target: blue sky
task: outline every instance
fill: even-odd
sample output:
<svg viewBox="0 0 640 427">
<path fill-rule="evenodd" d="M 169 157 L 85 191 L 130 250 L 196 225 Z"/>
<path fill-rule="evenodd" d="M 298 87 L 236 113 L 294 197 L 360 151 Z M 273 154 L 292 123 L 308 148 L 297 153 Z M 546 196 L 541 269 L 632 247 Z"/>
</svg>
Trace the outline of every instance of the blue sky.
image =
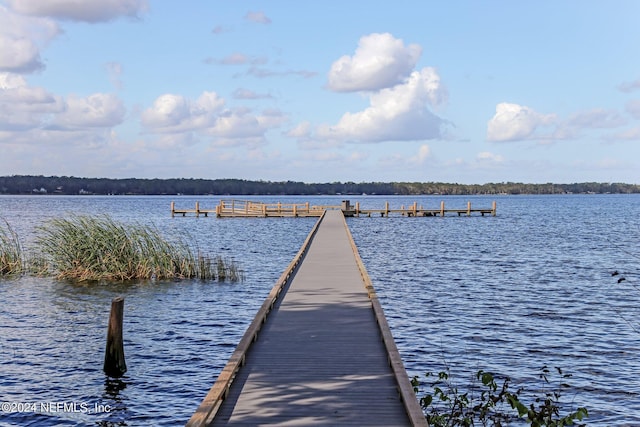
<svg viewBox="0 0 640 427">
<path fill-rule="evenodd" d="M 231 178 L 317 182 L 346 181 L 399 181 L 572 183 L 590 181 L 640 183 L 640 1 L 457 1 L 447 2 L 295 1 L 45 0 L 0 0 L 0 176 L 22 174 L 125 178 Z"/>
</svg>

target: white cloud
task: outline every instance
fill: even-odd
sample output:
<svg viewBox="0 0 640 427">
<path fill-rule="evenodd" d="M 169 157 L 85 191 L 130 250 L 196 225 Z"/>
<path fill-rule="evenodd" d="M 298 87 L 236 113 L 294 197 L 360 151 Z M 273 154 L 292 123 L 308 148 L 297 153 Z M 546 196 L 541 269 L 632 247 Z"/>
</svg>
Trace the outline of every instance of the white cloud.
<svg viewBox="0 0 640 427">
<path fill-rule="evenodd" d="M 39 87 L 29 87 L 23 76 L 7 73 L 0 73 L 0 129 L 5 131 L 26 130 L 47 125 L 55 114 L 64 110 L 64 102 L 62 98 L 54 95 Z"/>
<path fill-rule="evenodd" d="M 285 133 L 285 135 L 290 137 L 297 138 L 309 138 L 311 135 L 311 124 L 307 121 L 302 122 L 292 129 Z"/>
<path fill-rule="evenodd" d="M 476 159 L 480 162 L 500 163 L 504 162 L 504 160 L 503 156 L 489 152 L 484 151 L 486 152 L 479 152 L 476 157 Z"/>
<path fill-rule="evenodd" d="M 30 40 L 25 38 L 15 39 L 0 36 L 0 70 L 14 72 L 33 72 L 45 68 L 40 58 L 39 48 Z"/>
<path fill-rule="evenodd" d="M 224 106 L 224 100 L 218 96 L 215 92 L 204 92 L 196 101 L 192 101 L 180 95 L 168 94 L 163 95 L 157 98 L 152 107 L 146 110 L 142 114 L 142 124 L 154 132 L 178 132 L 192 130 L 203 129 L 212 126 L 215 122 L 217 116 L 222 110 Z"/>
<path fill-rule="evenodd" d="M 10 89 L 14 89 L 20 87 L 27 86 L 26 80 L 21 76 L 16 74 L 8 73 L 0 73 L 0 89 L 5 90 Z"/>
<path fill-rule="evenodd" d="M 141 117 L 142 124 L 150 133 L 169 134 L 175 134 L 192 132 L 216 138 L 216 145 L 234 145 L 241 141 L 251 144 L 261 142 L 269 129 L 276 127 L 286 120 L 283 114 L 276 110 L 268 110 L 259 115 L 253 114 L 250 109 L 243 108 L 229 109 L 225 107 L 225 101 L 214 92 L 204 92 L 198 99 L 194 101 L 179 95 L 167 94 L 158 97 L 150 108 L 143 111 Z"/>
<path fill-rule="evenodd" d="M 374 91 L 393 86 L 405 80 L 413 70 L 421 54 L 421 46 L 413 44 L 406 47 L 401 39 L 397 39 L 388 33 L 375 33 L 362 37 L 354 55 L 342 57 L 332 64 L 328 77 L 328 87 L 332 90 L 340 92 L 363 91 Z"/>
<path fill-rule="evenodd" d="M 403 83 L 370 95 L 370 106 L 363 111 L 355 113 L 345 113 L 337 125 L 330 127 L 319 127 L 317 133 L 320 138 L 330 138 L 353 142 L 369 142 L 437 139 L 442 137 L 442 126 L 445 122 L 430 111 L 429 105 L 436 105 L 443 102 L 446 97 L 446 92 L 440 83 L 440 79 L 434 68 L 426 67 L 419 72 L 415 70 Z"/>
<path fill-rule="evenodd" d="M 126 17 L 137 18 L 148 10 L 148 5 L 147 0 L 46 0 L 6 0 L 11 8 L 18 13 L 26 15 L 48 17 L 63 20 L 81 21 L 91 23 L 111 21 L 120 17 Z"/>
<path fill-rule="evenodd" d="M 234 110 L 236 111 L 227 110 L 219 115 L 216 119 L 214 126 L 210 127 L 207 132 L 212 135 L 229 139 L 249 138 L 258 137 L 262 137 L 268 128 L 267 121 L 265 117 L 256 116 L 245 110 Z"/>
<path fill-rule="evenodd" d="M 54 124 L 66 128 L 107 128 L 115 126 L 121 123 L 124 119 L 126 110 L 121 100 L 116 96 L 112 94 L 97 93 L 84 98 L 80 98 L 75 96 L 71 96 L 67 99 L 64 111 L 56 116 Z"/>
<path fill-rule="evenodd" d="M 533 138 L 538 127 L 555 122 L 555 115 L 547 115 L 538 113 L 528 107 L 510 103 L 501 103 L 496 106 L 496 113 L 492 119 L 488 122 L 487 139 L 490 141 L 509 141 L 524 140 Z"/>
<path fill-rule="evenodd" d="M 420 146 L 416 155 L 410 159 L 411 163 L 420 164 L 426 163 L 424 162 L 431 157 L 431 149 L 428 145 L 424 144 Z"/>
<path fill-rule="evenodd" d="M 154 101 L 153 106 L 143 112 L 141 117 L 143 125 L 156 131 L 177 126 L 190 115 L 190 108 L 186 99 L 180 95 L 168 94 L 163 94 Z"/>
<path fill-rule="evenodd" d="M 43 69 L 44 65 L 40 56 L 41 45 L 45 45 L 61 32 L 56 23 L 49 19 L 28 17 L 19 15 L 0 5 L 0 71 L 5 71 L 19 73 L 29 73 Z"/>
<path fill-rule="evenodd" d="M 0 141 L 4 144 L 74 144 L 89 147 L 101 144 L 108 140 L 111 128 L 123 122 L 126 111 L 122 102 L 114 95 L 97 93 L 85 98 L 71 96 L 67 99 L 49 92 L 45 88 L 29 86 L 23 76 L 13 74 L 0 73 Z"/>
<path fill-rule="evenodd" d="M 541 114 L 528 107 L 509 103 L 501 103 L 496 106 L 496 113 L 488 124 L 487 137 L 488 141 L 504 141 L 537 140 L 541 142 L 548 142 L 564 140 L 574 140 L 582 137 L 586 131 L 604 129 L 620 128 L 627 124 L 627 120 L 616 110 L 608 110 L 599 108 L 581 111 L 572 114 L 566 119 L 560 119 L 554 114 Z M 627 106 L 628 112 L 633 115 L 634 111 L 634 104 L 630 102 Z M 614 136 L 601 136 L 606 140 L 617 138 Z M 545 131 L 540 130 L 545 127 Z M 638 107 L 640 114 L 640 105 Z"/>
</svg>

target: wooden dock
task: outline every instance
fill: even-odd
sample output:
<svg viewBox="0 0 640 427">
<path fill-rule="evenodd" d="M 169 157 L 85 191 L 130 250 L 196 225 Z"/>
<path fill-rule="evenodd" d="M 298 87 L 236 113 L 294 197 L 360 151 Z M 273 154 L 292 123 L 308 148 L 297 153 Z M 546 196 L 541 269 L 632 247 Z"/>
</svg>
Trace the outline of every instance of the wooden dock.
<svg viewBox="0 0 640 427">
<path fill-rule="evenodd" d="M 187 427 L 229 425 L 247 426 L 268 425 L 306 426 L 311 425 L 327 426 L 342 425 L 426 426 L 427 422 L 416 398 L 377 297 L 347 226 L 341 210 L 325 210 L 296 256 L 276 283 L 215 383 L 187 424 Z"/>
<path fill-rule="evenodd" d="M 219 218 L 228 217 L 319 217 L 327 210 L 341 210 L 346 217 L 353 217 L 378 215 L 384 217 L 391 215 L 399 215 L 409 217 L 425 217 L 444 216 L 453 214 L 471 216 L 472 214 L 489 215 L 495 216 L 497 207 L 495 200 L 490 208 L 472 208 L 471 202 L 467 202 L 467 206 L 463 208 L 446 208 L 443 200 L 438 208 L 425 208 L 414 202 L 411 206 L 395 208 L 390 207 L 389 202 L 385 202 L 384 209 L 362 209 L 358 201 L 354 206 L 347 200 L 343 200 L 341 205 L 312 205 L 308 203 L 267 203 L 237 200 L 221 200 L 219 204 L 212 209 L 202 209 L 197 201 L 194 209 L 176 209 L 175 202 L 171 202 L 171 213 L 172 217 L 178 216 L 195 215 L 196 217 L 214 215 Z"/>
</svg>

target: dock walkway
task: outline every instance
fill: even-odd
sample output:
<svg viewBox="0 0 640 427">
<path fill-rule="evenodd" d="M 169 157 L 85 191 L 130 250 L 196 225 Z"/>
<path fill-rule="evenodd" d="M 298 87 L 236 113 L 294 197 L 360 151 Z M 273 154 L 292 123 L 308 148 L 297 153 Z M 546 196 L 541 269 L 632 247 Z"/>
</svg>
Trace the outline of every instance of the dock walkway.
<svg viewBox="0 0 640 427">
<path fill-rule="evenodd" d="M 321 425 L 379 425 L 390 426 L 427 425 L 414 393 L 372 286 L 340 210 L 327 210 L 318 222 L 297 256 L 277 284 L 251 325 L 224 370 L 186 426 Z"/>
</svg>

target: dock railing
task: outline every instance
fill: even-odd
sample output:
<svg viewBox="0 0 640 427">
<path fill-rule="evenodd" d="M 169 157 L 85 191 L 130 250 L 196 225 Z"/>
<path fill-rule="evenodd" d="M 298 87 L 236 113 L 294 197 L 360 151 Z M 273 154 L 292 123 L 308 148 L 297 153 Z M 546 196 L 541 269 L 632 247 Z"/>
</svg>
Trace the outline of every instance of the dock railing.
<svg viewBox="0 0 640 427">
<path fill-rule="evenodd" d="M 290 216 L 296 217 L 301 216 L 309 216 L 320 217 L 329 206 L 318 206 L 312 205 L 308 202 L 304 203 L 268 203 L 238 200 L 233 199 L 231 200 L 221 200 L 216 209 L 216 214 L 218 217 L 235 216 L 260 217 L 277 216 L 275 217 Z"/>
</svg>

